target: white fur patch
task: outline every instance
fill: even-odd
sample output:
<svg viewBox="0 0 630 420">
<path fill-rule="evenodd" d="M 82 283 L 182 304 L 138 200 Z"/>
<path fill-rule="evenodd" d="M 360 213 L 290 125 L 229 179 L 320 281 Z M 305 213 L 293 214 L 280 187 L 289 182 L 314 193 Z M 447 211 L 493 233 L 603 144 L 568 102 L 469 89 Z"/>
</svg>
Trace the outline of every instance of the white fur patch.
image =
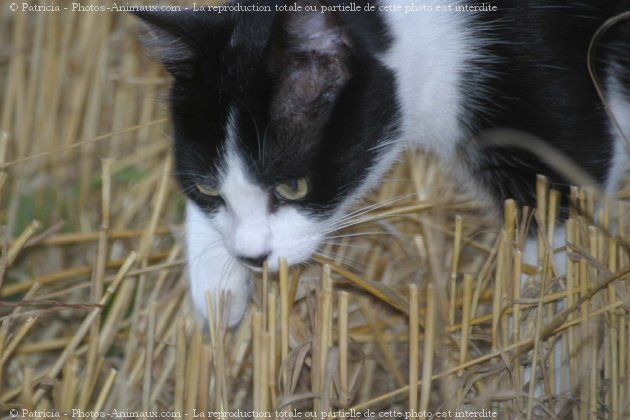
<svg viewBox="0 0 630 420">
<path fill-rule="evenodd" d="M 217 222 L 224 235 L 228 249 L 235 255 L 254 258 L 269 253 L 270 233 L 267 207 L 269 199 L 268 194 L 257 185 L 250 182 L 244 169 L 244 164 L 234 150 L 230 148 L 227 155 L 225 172 L 220 187 L 221 194 L 226 204 L 226 208 L 220 211 L 217 218 Z"/>
<path fill-rule="evenodd" d="M 216 227 L 223 237 L 226 247 L 233 256 L 256 257 L 269 254 L 267 261 L 271 270 L 277 270 L 279 258 L 286 258 L 290 264 L 297 264 L 310 258 L 322 238 L 322 234 L 326 229 L 325 225 L 303 214 L 292 205 L 283 205 L 272 213 L 269 208 L 269 192 L 264 190 L 249 179 L 244 164 L 234 149 L 228 152 L 225 176 L 221 184 L 220 191 L 227 205 L 219 211 L 215 219 Z"/>
<path fill-rule="evenodd" d="M 561 385 L 570 386 L 570 379 L 568 367 L 569 360 L 562 358 L 563 339 L 560 339 L 555 345 L 553 350 L 555 359 L 555 364 L 553 370 L 555 377 L 555 394 L 562 394 L 571 390 L 569 389 L 563 389 Z M 537 267 L 540 266 L 538 258 L 538 242 L 536 237 L 527 239 L 523 253 L 523 262 L 529 265 Z M 562 276 L 566 275 L 568 262 L 566 249 L 553 253 L 553 263 L 557 275 Z M 563 226 L 558 226 L 555 230 L 551 245 L 552 249 L 556 250 L 566 245 L 566 228 Z M 523 372 L 523 384 L 528 383 L 531 379 L 531 366 L 526 366 Z M 541 396 L 543 392 L 542 384 L 538 382 L 534 393 L 535 397 Z M 565 305 L 564 300 L 560 300 L 556 305 L 557 312 L 563 311 Z M 525 287 L 528 276 L 522 273 L 521 278 L 521 287 Z M 561 376 L 564 371 L 564 378 Z"/>
<path fill-rule="evenodd" d="M 231 117 L 227 125 L 227 149 L 219 190 L 225 203 L 215 214 L 208 215 L 190 200 L 187 204 L 187 246 L 189 274 L 193 301 L 200 312 L 206 315 L 206 292 L 210 290 L 215 300 L 223 292 L 230 292 L 228 323 L 231 327 L 239 323 L 246 311 L 251 293 L 251 271 L 237 260 L 238 256 L 254 258 L 269 254 L 267 261 L 270 270 L 277 270 L 279 258 L 286 258 L 290 265 L 300 263 L 310 258 L 317 248 L 327 229 L 327 224 L 316 221 L 289 205 L 282 206 L 273 213 L 269 207 L 269 193 L 251 180 L 237 151 L 237 133 Z"/>
<path fill-rule="evenodd" d="M 523 262 L 532 266 L 539 266 L 538 255 L 538 242 L 537 238 L 528 238 L 523 251 Z M 567 255 L 566 251 L 559 251 L 554 253 L 553 258 L 554 256 L 553 262 L 558 275 L 566 275 Z M 566 230 L 564 226 L 557 226 L 555 229 L 551 245 L 553 250 L 561 248 L 566 245 Z"/>
<path fill-rule="evenodd" d="M 395 41 L 391 48 L 381 59 L 383 64 L 392 70 L 397 77 L 398 97 L 401 105 L 403 141 L 434 153 L 448 161 L 454 157 L 457 144 L 465 135 L 464 127 L 456 122 L 456 116 L 461 115 L 463 99 L 462 90 L 466 88 L 462 80 L 462 72 L 470 60 L 478 56 L 485 42 L 482 38 L 473 34 L 464 13 L 438 12 L 437 7 L 448 6 L 448 2 L 437 0 L 422 2 L 423 7 L 431 6 L 432 11 L 416 11 L 405 13 L 400 11 L 382 12 Z M 382 0 L 381 5 L 393 4 L 403 7 L 409 6 L 414 2 L 402 1 L 394 3 Z"/>
</svg>

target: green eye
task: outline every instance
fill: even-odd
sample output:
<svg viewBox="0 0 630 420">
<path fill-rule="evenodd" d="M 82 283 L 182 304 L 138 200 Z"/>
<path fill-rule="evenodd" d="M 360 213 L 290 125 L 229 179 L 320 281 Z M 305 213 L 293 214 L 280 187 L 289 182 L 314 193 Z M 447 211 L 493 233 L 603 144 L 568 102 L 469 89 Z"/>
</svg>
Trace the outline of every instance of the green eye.
<svg viewBox="0 0 630 420">
<path fill-rule="evenodd" d="M 199 192 L 204 195 L 212 197 L 217 197 L 221 194 L 215 189 L 202 184 L 196 184 L 196 187 Z"/>
<path fill-rule="evenodd" d="M 279 184 L 274 187 L 275 192 L 280 198 L 291 201 L 295 201 L 303 199 L 307 195 L 308 191 L 308 183 L 305 177 L 300 179 L 294 180 L 285 183 Z"/>
</svg>

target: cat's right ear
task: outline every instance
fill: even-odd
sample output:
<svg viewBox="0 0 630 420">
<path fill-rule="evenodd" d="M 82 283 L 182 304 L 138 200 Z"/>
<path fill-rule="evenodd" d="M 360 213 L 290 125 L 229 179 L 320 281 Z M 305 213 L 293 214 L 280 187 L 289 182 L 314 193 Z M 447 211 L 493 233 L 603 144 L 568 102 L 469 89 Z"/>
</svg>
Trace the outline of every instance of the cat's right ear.
<svg viewBox="0 0 630 420">
<path fill-rule="evenodd" d="M 231 30 L 231 24 L 228 18 L 219 20 L 203 13 L 195 12 L 157 12 L 137 11 L 132 13 L 141 20 L 142 25 L 140 40 L 150 56 L 161 62 L 164 66 L 175 78 L 183 80 L 194 78 L 200 69 L 202 59 L 211 59 L 215 52 L 223 47 Z"/>
<path fill-rule="evenodd" d="M 167 70 L 176 78 L 184 79 L 194 77 L 195 69 L 199 59 L 199 53 L 185 27 L 186 18 L 179 13 L 165 13 L 137 11 L 132 13 L 141 20 L 140 40 L 147 53 L 153 58 L 162 63 Z"/>
</svg>

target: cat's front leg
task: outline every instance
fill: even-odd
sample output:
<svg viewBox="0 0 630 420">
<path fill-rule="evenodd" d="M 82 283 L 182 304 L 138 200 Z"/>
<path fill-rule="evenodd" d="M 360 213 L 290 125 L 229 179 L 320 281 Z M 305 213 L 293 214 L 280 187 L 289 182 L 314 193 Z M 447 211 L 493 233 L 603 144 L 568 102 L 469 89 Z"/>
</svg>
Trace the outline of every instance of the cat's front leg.
<svg viewBox="0 0 630 420">
<path fill-rule="evenodd" d="M 229 253 L 219 232 L 213 227 L 209 216 L 201 211 L 197 205 L 189 201 L 187 204 L 186 233 L 188 271 L 192 301 L 199 312 L 207 319 L 208 313 L 205 293 L 210 292 L 213 298 L 215 312 L 218 308 L 218 300 L 222 293 L 226 294 L 228 307 L 227 316 L 225 320 L 228 326 L 235 326 L 241 321 L 247 309 L 252 288 L 251 272 L 243 266 Z"/>
</svg>

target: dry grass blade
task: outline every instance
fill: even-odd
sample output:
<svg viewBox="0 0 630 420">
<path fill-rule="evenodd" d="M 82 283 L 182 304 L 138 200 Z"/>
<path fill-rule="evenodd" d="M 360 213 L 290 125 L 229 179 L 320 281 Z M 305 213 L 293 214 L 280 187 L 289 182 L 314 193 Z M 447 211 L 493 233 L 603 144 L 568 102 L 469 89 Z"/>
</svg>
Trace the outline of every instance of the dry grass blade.
<svg viewBox="0 0 630 420">
<path fill-rule="evenodd" d="M 167 89 L 169 76 L 144 57 L 133 37 L 137 22 L 127 13 L 21 13 L 0 6 L 0 83 L 3 87 L 0 114 L 0 415 L 18 408 L 35 417 L 48 411 L 71 415 L 72 408 L 113 417 L 114 410 L 126 411 L 125 417 L 154 418 L 154 412 L 183 417 L 195 413 L 220 418 L 307 417 L 344 418 L 371 410 L 374 415 L 449 410 L 461 418 L 484 414 L 501 418 L 630 418 L 630 204 L 630 182 L 617 197 L 604 197 L 595 189 L 571 188 L 569 217 L 564 227 L 556 220 L 561 196 L 543 176 L 537 180 L 538 210 L 518 209 L 516 201 L 506 201 L 503 223 L 491 219 L 484 205 L 464 197 L 432 157 L 410 152 L 360 208 L 350 211 L 317 251 L 322 253 L 302 266 L 292 268 L 281 258 L 278 273 L 252 274 L 254 287 L 249 314 L 236 329 L 227 328 L 225 296 L 208 297 L 208 325 L 196 314 L 187 292 L 186 248 L 183 233 L 185 199 L 175 186 L 166 108 L 154 99 Z M 570 179 L 583 185 L 593 181 L 567 160 L 519 133 L 485 133 L 501 145 L 516 145 L 542 157 Z M 566 228 L 566 271 L 549 245 Z M 538 233 L 538 261 L 529 260 L 525 241 L 534 224 Z M 625 13 L 603 25 L 591 44 L 591 72 L 598 37 L 629 14 Z"/>
</svg>

